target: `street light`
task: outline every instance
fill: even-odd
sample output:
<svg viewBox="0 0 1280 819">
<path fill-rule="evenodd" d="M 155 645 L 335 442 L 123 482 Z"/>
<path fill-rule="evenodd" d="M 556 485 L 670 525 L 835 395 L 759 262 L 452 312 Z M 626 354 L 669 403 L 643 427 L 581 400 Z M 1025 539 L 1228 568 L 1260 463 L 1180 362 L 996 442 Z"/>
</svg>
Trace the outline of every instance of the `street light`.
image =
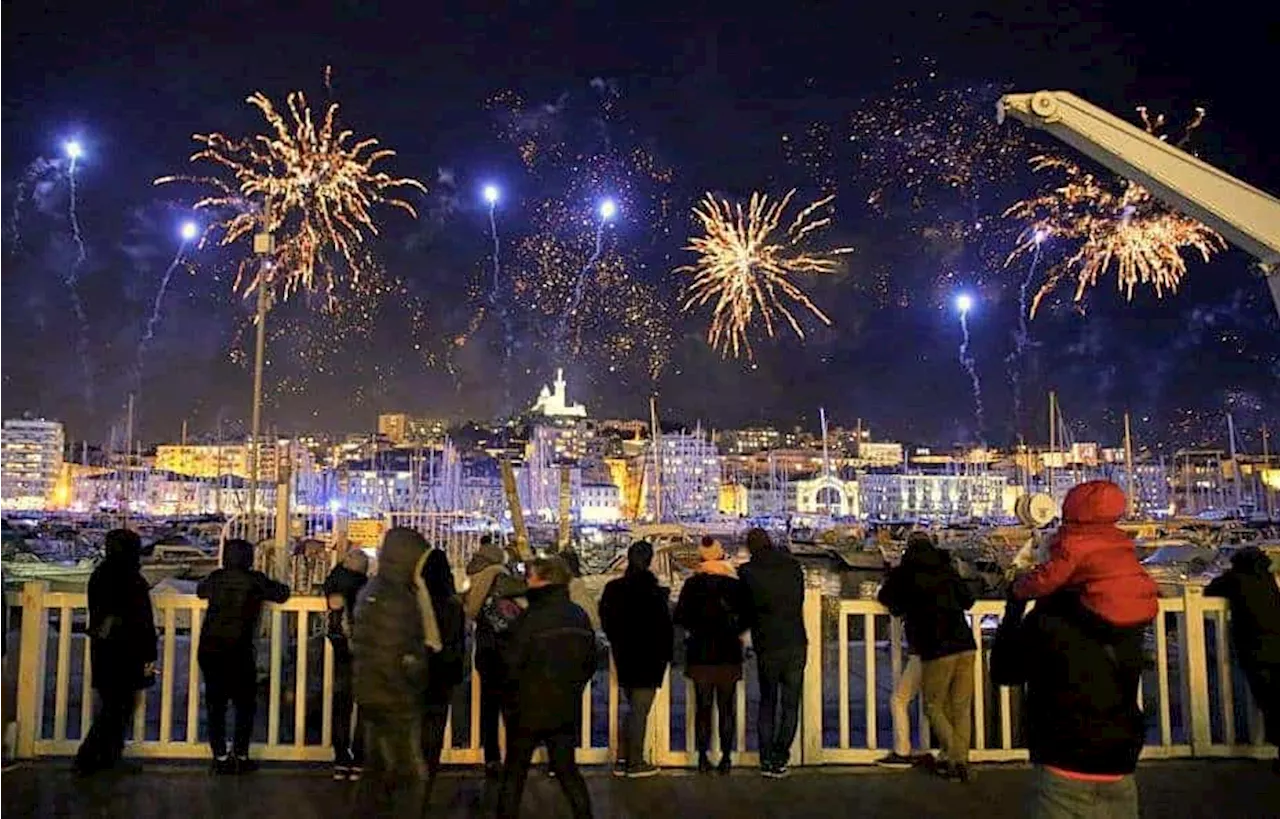
<svg viewBox="0 0 1280 819">
<path fill-rule="evenodd" d="M 269 199 L 263 204 L 259 229 L 253 238 L 253 252 L 261 259 L 257 287 L 255 355 L 250 446 L 250 488 L 248 508 L 252 541 L 256 546 L 259 534 L 256 511 L 259 488 L 260 466 L 259 442 L 261 423 L 263 369 L 265 350 L 265 323 L 269 304 L 267 287 L 271 278 L 270 274 L 274 249 L 274 237 L 271 231 L 271 203 Z"/>
</svg>

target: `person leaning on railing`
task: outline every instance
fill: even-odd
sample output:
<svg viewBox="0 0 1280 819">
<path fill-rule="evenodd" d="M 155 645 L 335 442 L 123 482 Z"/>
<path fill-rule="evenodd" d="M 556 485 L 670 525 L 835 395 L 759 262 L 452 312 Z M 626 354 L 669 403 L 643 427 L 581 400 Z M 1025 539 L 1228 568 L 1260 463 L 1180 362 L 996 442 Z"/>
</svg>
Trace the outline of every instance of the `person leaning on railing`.
<svg viewBox="0 0 1280 819">
<path fill-rule="evenodd" d="M 1265 742 L 1280 746 L 1280 589 L 1277 585 L 1270 557 L 1259 548 L 1251 546 L 1239 549 L 1231 557 L 1231 569 L 1212 581 L 1205 590 L 1205 595 L 1225 597 L 1230 605 L 1232 638 L 1238 662 L 1244 672 L 1254 698 L 1264 715 Z M 1280 775 L 1280 747 L 1272 768 Z"/>
<path fill-rule="evenodd" d="M 354 706 L 353 657 L 350 644 L 357 598 L 368 581 L 369 559 L 362 550 L 353 548 L 346 553 L 342 562 L 331 570 L 324 582 L 323 589 L 327 603 L 327 637 L 333 649 L 333 681 L 331 697 L 332 731 L 332 745 L 334 753 L 333 780 L 338 781 L 358 781 L 362 774 L 364 754 L 363 729 L 358 723 Z"/>
</svg>

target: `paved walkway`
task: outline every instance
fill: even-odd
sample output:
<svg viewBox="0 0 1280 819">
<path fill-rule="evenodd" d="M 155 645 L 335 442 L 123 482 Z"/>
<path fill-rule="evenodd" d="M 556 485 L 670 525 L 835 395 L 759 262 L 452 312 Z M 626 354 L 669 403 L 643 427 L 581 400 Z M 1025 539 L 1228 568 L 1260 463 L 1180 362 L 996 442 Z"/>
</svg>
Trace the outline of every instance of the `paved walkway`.
<svg viewBox="0 0 1280 819">
<path fill-rule="evenodd" d="M 1025 766 L 991 766 L 979 769 L 976 781 L 966 785 L 945 782 L 920 772 L 885 772 L 868 768 L 797 771 L 786 781 L 766 781 L 753 771 L 739 771 L 726 778 L 673 773 L 641 781 L 616 780 L 599 771 L 588 774 L 597 817 L 698 817 L 761 817 L 783 819 L 890 816 L 1001 819 L 1022 818 L 1028 770 Z M 72 776 L 65 763 L 41 762 L 3 773 L 2 806 L 5 817 L 124 817 L 134 819 L 169 817 L 216 817 L 220 819 L 334 819 L 373 815 L 359 786 L 329 781 L 326 769 L 270 768 L 243 778 L 214 778 L 198 767 L 149 766 L 142 774 L 114 774 L 83 782 Z M 1280 816 L 1280 778 L 1271 773 L 1269 763 L 1234 761 L 1151 761 L 1139 770 L 1143 817 L 1260 819 Z M 481 778 L 460 771 L 442 776 L 423 816 L 484 817 L 492 802 Z M 523 814 L 532 819 L 569 816 L 554 781 L 535 773 L 526 792 Z"/>
</svg>

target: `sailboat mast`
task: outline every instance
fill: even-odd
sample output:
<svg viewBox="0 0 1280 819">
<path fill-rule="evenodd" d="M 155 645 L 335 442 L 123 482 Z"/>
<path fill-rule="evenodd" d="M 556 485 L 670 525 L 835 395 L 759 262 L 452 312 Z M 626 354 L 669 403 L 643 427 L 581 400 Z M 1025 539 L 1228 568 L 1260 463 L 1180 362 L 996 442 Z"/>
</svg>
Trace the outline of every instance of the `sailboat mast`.
<svg viewBox="0 0 1280 819">
<path fill-rule="evenodd" d="M 1056 418 L 1056 394 L 1050 390 L 1049 395 L 1049 458 L 1046 464 L 1047 491 L 1050 497 L 1055 497 L 1054 464 L 1056 457 L 1056 433 L 1057 429 Z"/>
<path fill-rule="evenodd" d="M 1232 467 L 1232 478 L 1234 489 L 1236 514 L 1240 514 L 1242 504 L 1240 467 L 1238 459 L 1234 423 L 1232 413 L 1227 413 L 1229 448 Z"/>
<path fill-rule="evenodd" d="M 655 499 L 655 522 L 662 523 L 662 495 L 661 472 L 661 436 L 656 397 L 654 394 L 650 399 L 651 419 L 651 432 L 654 472 L 654 481 L 653 488 Z"/>
<path fill-rule="evenodd" d="M 1261 484 L 1261 489 L 1263 493 L 1266 512 L 1268 521 L 1273 520 L 1273 505 L 1272 494 L 1269 486 L 1267 480 L 1270 469 L 1269 438 L 1269 432 L 1267 426 L 1263 424 L 1261 431 L 1263 454 L 1263 474 Z"/>
<path fill-rule="evenodd" d="M 1135 483 L 1130 414 L 1127 411 L 1124 415 L 1124 445 L 1126 477 L 1127 516 L 1133 519 L 1136 515 Z"/>
</svg>

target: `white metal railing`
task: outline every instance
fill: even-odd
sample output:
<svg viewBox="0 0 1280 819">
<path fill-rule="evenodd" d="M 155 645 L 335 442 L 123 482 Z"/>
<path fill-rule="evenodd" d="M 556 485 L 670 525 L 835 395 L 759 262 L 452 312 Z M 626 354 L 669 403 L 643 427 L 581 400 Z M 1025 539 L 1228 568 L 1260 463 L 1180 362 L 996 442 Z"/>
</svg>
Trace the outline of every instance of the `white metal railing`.
<svg viewBox="0 0 1280 819">
<path fill-rule="evenodd" d="M 892 729 L 888 698 L 902 666 L 902 640 L 896 623 L 876 601 L 831 599 L 810 588 L 804 611 L 810 641 L 799 731 L 791 758 L 798 764 L 860 764 L 872 761 L 888 751 Z M 1261 744 L 1262 722 L 1230 660 L 1224 603 L 1189 587 L 1181 597 L 1161 599 L 1161 614 L 1152 630 L 1154 665 L 1144 677 L 1142 694 L 1148 713 L 1149 739 L 1143 757 L 1263 756 L 1274 753 Z M 5 603 L 21 607 L 17 695 L 17 756 L 70 756 L 89 725 L 92 711 L 88 641 L 82 632 L 86 602 L 84 593 L 50 592 L 43 582 L 29 582 Z M 321 597 L 296 597 L 284 604 L 269 606 L 263 616 L 268 637 L 260 641 L 267 693 L 261 708 L 254 754 L 266 760 L 317 762 L 330 760 L 333 655 L 323 632 L 324 602 Z M 142 695 L 128 753 L 142 757 L 201 758 L 209 754 L 203 735 L 201 681 L 195 655 L 205 603 L 193 596 L 165 593 L 152 596 L 160 642 L 159 681 Z M 1001 601 L 981 601 L 973 608 L 972 629 L 984 648 L 975 666 L 974 761 L 1025 760 L 1027 751 L 1019 744 L 1018 690 L 989 684 L 989 637 L 1004 609 Z M 691 685 L 679 681 L 683 670 L 674 666 L 657 695 L 651 715 L 649 738 L 652 760 L 663 766 L 689 766 L 695 761 Z M 610 762 L 620 746 L 620 697 L 611 669 L 600 672 L 584 694 L 579 760 L 589 765 Z M 451 716 L 443 760 L 447 763 L 479 763 L 479 687 L 473 674 L 455 700 L 455 718 L 465 720 L 466 731 L 455 731 Z M 747 664 L 745 684 L 739 686 L 736 733 L 740 764 L 756 765 L 754 726 L 758 693 L 752 661 Z M 930 745 L 923 715 L 913 716 L 917 748 Z"/>
</svg>

